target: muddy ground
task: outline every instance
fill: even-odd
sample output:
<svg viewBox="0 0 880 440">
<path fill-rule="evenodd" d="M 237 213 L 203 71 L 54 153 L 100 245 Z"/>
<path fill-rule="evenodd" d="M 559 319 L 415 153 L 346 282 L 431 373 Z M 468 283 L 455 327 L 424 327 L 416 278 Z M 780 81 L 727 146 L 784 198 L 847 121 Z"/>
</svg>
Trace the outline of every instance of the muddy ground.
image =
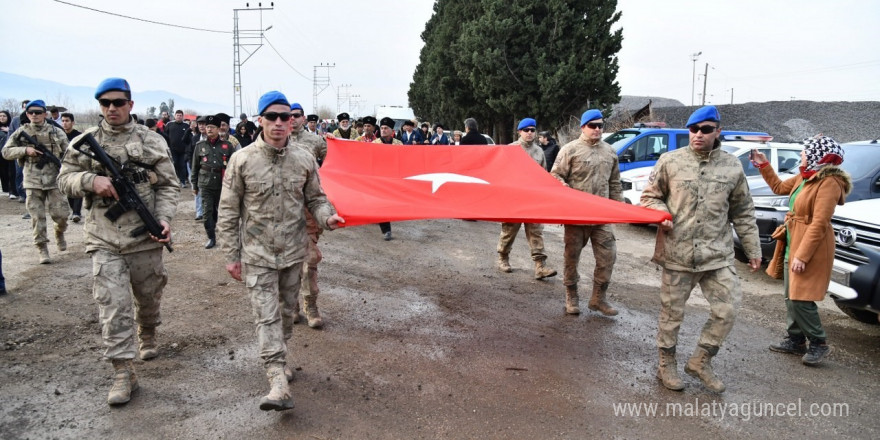
<svg viewBox="0 0 880 440">
<path fill-rule="evenodd" d="M 500 274 L 493 267 L 499 224 L 450 220 L 395 223 L 393 241 L 383 241 L 377 225 L 327 232 L 320 242 L 326 259 L 320 269 L 325 330 L 317 331 L 299 324 L 290 345 L 289 363 L 297 370 L 291 387 L 297 407 L 288 412 L 262 412 L 256 404 L 268 388 L 258 356 L 249 303 L 244 286 L 226 275 L 220 250 L 205 250 L 202 224 L 193 220 L 192 196 L 185 190 L 173 228 L 177 250 L 165 257 L 170 279 L 162 303 L 161 354 L 157 359 L 136 364 L 142 387 L 127 406 L 112 409 L 105 403 L 112 369 L 103 359 L 96 306 L 91 297 L 91 262 L 83 250 L 81 225 L 71 225 L 68 251 L 60 253 L 50 244 L 54 265 L 38 265 L 23 205 L 0 198 L 0 245 L 9 294 L 0 298 L 0 436 L 4 438 L 304 438 L 308 439 L 523 438 L 880 438 L 880 346 L 880 327 L 858 323 L 839 312 L 829 299 L 821 304 L 821 316 L 836 350 L 821 368 L 805 368 L 797 357 L 768 352 L 767 345 L 784 335 L 784 310 L 780 283 L 736 265 L 743 280 L 744 298 L 737 324 L 713 365 L 729 389 L 721 395 L 707 392 L 697 380 L 685 376 L 685 392 L 666 391 L 655 378 L 659 271 L 651 262 L 653 228 L 617 225 L 619 256 L 610 292 L 622 314 L 612 319 L 588 312 L 576 318 L 562 314 L 564 290 L 559 276 L 547 281 L 533 280 L 526 242 L 521 232 L 512 254 L 513 274 Z M 707 313 L 706 302 L 697 291 L 690 300 L 680 342 L 680 367 L 692 350 Z M 561 270 L 562 228 L 553 224 L 544 230 L 550 265 Z M 615 404 L 659 404 L 656 415 L 615 414 Z M 792 415 L 770 415 L 766 403 L 785 411 L 793 404 Z M 585 252 L 582 273 L 592 273 L 591 252 Z"/>
</svg>

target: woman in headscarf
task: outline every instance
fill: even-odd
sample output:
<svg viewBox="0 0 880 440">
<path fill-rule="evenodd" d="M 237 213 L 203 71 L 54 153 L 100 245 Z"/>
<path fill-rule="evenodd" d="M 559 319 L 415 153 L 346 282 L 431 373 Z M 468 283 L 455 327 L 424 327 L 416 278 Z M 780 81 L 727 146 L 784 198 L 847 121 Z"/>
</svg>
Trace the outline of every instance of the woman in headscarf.
<svg viewBox="0 0 880 440">
<path fill-rule="evenodd" d="M 7 160 L 0 156 L 0 185 L 2 185 L 2 191 L 8 193 L 10 199 L 14 200 L 18 198 L 15 182 L 15 165 L 14 160 Z M 0 148 L 1 150 L 9 135 L 11 135 L 10 126 L 12 119 L 11 114 L 3 109 L 0 113 Z"/>
<path fill-rule="evenodd" d="M 826 334 L 821 322 L 815 302 L 823 300 L 829 285 L 835 250 L 835 237 L 830 221 L 836 205 L 842 205 L 852 188 L 851 177 L 838 166 L 843 162 L 844 152 L 840 145 L 829 137 L 818 135 L 804 141 L 799 174 L 784 181 L 780 180 L 764 155 L 757 150 L 753 150 L 752 161 L 775 194 L 789 194 L 789 211 L 784 224 L 774 233 L 777 243 L 775 254 L 768 267 L 767 273 L 776 278 L 783 278 L 787 318 L 788 335 L 779 343 L 770 345 L 772 351 L 803 356 L 801 361 L 808 366 L 816 366 L 832 349 L 826 342 Z"/>
</svg>

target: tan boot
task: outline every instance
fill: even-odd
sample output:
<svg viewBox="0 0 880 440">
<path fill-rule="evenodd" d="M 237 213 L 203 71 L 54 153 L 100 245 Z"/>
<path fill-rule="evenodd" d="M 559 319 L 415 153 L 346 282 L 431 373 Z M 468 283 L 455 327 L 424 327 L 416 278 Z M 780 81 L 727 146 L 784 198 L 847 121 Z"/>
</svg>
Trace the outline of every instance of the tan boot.
<svg viewBox="0 0 880 440">
<path fill-rule="evenodd" d="M 512 272 L 512 269 L 509 263 L 509 254 L 505 253 L 500 253 L 499 251 L 499 255 L 497 263 L 497 267 L 499 271 L 506 273 Z"/>
<path fill-rule="evenodd" d="M 599 286 L 594 286 L 593 292 L 588 306 L 589 310 L 598 311 L 607 316 L 614 316 L 618 315 L 618 311 L 611 306 L 606 300 L 606 289 L 603 289 Z"/>
<path fill-rule="evenodd" d="M 659 348 L 659 366 L 657 376 L 666 388 L 676 391 L 680 391 L 684 389 L 684 384 L 677 371 L 677 363 L 675 355 L 675 347 L 669 348 Z"/>
<path fill-rule="evenodd" d="M 50 258 L 47 244 L 43 243 L 44 244 L 36 245 L 40 256 L 39 261 L 40 264 L 51 264 L 51 260 Z"/>
<path fill-rule="evenodd" d="M 711 365 L 711 359 L 718 351 L 718 347 L 704 347 L 698 345 L 695 351 L 687 363 L 684 369 L 686 373 L 701 380 L 705 387 L 711 391 L 719 393 L 723 392 L 726 388 L 722 381 L 714 375 L 713 369 Z"/>
<path fill-rule="evenodd" d="M 132 361 L 127 359 L 125 360 L 112 360 L 112 364 L 114 368 L 115 372 L 113 383 L 109 392 L 107 401 L 109 405 L 119 405 L 124 404 L 130 401 L 132 393 L 139 388 Z"/>
<path fill-rule="evenodd" d="M 143 360 L 148 360 L 158 356 L 158 348 L 156 340 L 156 327 L 143 327 L 139 326 L 138 330 L 139 348 L 139 357 Z"/>
<path fill-rule="evenodd" d="M 291 382 L 294 380 L 294 376 L 292 371 L 289 366 L 285 364 L 284 368 L 283 369 L 284 375 L 287 382 Z"/>
<path fill-rule="evenodd" d="M 63 232 L 60 232 L 56 231 L 55 234 L 56 239 L 57 247 L 59 251 L 66 251 L 67 249 L 67 244 Z"/>
<path fill-rule="evenodd" d="M 284 370 L 285 364 L 271 364 L 267 368 L 267 375 L 269 382 L 271 388 L 269 394 L 261 398 L 259 406 L 261 410 L 267 411 L 271 410 L 280 411 L 292 409 L 295 406 L 291 397 L 289 387 Z"/>
<path fill-rule="evenodd" d="M 554 276 L 557 274 L 557 271 L 546 266 L 545 265 L 545 259 L 535 260 L 535 279 L 541 279 Z"/>
<path fill-rule="evenodd" d="M 317 295 L 308 295 L 304 297 L 304 306 L 305 316 L 307 320 L 307 325 L 311 328 L 320 329 L 324 325 L 316 303 Z"/>
<path fill-rule="evenodd" d="M 564 309 L 566 314 L 575 315 L 580 315 L 579 303 L 579 299 L 578 295 L 577 284 L 569 286 L 566 286 L 566 300 Z"/>
</svg>

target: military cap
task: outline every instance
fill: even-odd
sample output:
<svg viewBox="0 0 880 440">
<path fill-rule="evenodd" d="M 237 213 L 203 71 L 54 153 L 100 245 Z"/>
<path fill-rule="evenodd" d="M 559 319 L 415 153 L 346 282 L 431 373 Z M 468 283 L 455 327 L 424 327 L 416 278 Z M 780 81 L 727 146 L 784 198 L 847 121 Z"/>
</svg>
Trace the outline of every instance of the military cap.
<svg viewBox="0 0 880 440">
<path fill-rule="evenodd" d="M 347 113 L 344 112 L 337 115 L 337 120 L 341 121 L 344 120 L 350 120 L 350 117 L 348 113 Z"/>
<path fill-rule="evenodd" d="M 375 127 L 377 122 L 376 118 L 372 116 L 367 116 L 363 117 L 363 124 L 369 124 Z"/>
<path fill-rule="evenodd" d="M 224 119 L 220 117 L 220 113 L 216 115 L 208 115 L 204 117 L 206 125 L 212 125 L 218 127 L 220 127 L 220 125 L 223 120 Z"/>
<path fill-rule="evenodd" d="M 262 115 L 266 110 L 270 106 L 274 104 L 282 104 L 288 106 L 290 106 L 289 102 L 284 94 L 278 91 L 271 91 L 266 93 L 261 96 L 258 102 L 258 113 Z"/>
<path fill-rule="evenodd" d="M 583 113 L 581 120 L 580 126 L 582 127 L 591 121 L 604 118 L 601 111 L 597 109 L 590 109 Z"/>
<path fill-rule="evenodd" d="M 207 121 L 207 116 L 205 115 L 201 115 L 203 116 L 198 116 L 196 120 L 197 123 L 206 123 Z"/>
<path fill-rule="evenodd" d="M 389 127 L 393 129 L 395 126 L 395 120 L 389 117 L 383 117 L 380 122 L 380 126 L 385 126 Z"/>
<path fill-rule="evenodd" d="M 319 120 L 319 116 L 315 114 L 311 114 L 307 115 L 307 121 L 310 122 L 316 122 Z"/>
<path fill-rule="evenodd" d="M 107 78 L 100 83 L 96 89 L 95 98 L 96 99 L 100 98 L 100 96 L 107 92 L 112 91 L 121 91 L 130 94 L 131 90 L 129 83 L 125 79 L 119 78 Z"/>
<path fill-rule="evenodd" d="M 705 121 L 720 122 L 721 119 L 720 114 L 716 107 L 709 105 L 700 108 L 693 112 L 686 123 L 686 127 Z"/>
<path fill-rule="evenodd" d="M 47 108 L 45 102 L 42 100 L 32 100 L 34 101 L 30 101 L 27 105 L 26 110 L 32 107 L 39 107 L 43 109 L 45 111 Z"/>
<path fill-rule="evenodd" d="M 518 125 L 517 130 L 521 130 L 525 128 L 532 127 L 536 127 L 536 120 L 533 118 L 526 118 L 522 120 L 521 120 Z"/>
<path fill-rule="evenodd" d="M 292 104 L 291 105 L 291 110 L 302 110 L 304 111 L 303 107 L 298 103 L 294 103 Z"/>
</svg>

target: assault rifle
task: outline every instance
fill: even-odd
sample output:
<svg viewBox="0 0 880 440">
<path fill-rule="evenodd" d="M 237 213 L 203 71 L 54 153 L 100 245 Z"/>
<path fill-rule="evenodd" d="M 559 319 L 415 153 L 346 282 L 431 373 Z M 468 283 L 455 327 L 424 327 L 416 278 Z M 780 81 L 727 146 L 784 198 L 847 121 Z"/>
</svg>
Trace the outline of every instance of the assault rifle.
<svg viewBox="0 0 880 440">
<path fill-rule="evenodd" d="M 27 143 L 32 144 L 36 150 L 42 153 L 39 160 L 35 165 L 37 169 L 42 169 L 49 163 L 55 164 L 58 168 L 60 170 L 62 164 L 60 159 L 53 154 L 52 152 L 36 139 L 21 129 L 18 136 L 18 141 L 21 142 L 21 138 L 23 137 Z"/>
<path fill-rule="evenodd" d="M 123 167 L 115 159 L 111 158 L 90 133 L 86 133 L 73 145 L 74 149 L 103 165 L 109 174 L 113 186 L 119 198 L 105 213 L 105 217 L 114 222 L 123 214 L 134 209 L 144 223 L 144 225 L 132 231 L 130 235 L 136 237 L 146 232 L 155 237 L 162 239 L 167 237 L 162 233 L 163 227 L 156 219 L 141 199 L 134 184 L 123 176 L 122 171 Z M 163 244 L 170 252 L 174 252 L 170 242 Z M 86 149 L 82 148 L 84 143 L 88 144 Z"/>
</svg>

